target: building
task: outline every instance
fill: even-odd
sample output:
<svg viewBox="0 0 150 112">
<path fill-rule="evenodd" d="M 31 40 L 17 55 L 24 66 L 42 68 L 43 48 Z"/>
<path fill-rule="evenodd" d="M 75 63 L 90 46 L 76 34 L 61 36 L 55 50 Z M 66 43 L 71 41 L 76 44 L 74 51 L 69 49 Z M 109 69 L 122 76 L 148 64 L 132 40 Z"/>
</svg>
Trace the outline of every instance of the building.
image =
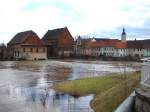
<svg viewBox="0 0 150 112">
<path fill-rule="evenodd" d="M 143 49 L 144 47 L 143 51 L 144 55 L 143 53 L 144 57 L 150 57 L 150 40 L 148 38 L 147 40 L 143 40 Z"/>
<path fill-rule="evenodd" d="M 127 57 L 129 54 L 129 50 L 127 48 L 127 40 L 126 42 L 127 35 L 125 31 L 125 28 L 123 28 L 123 31 L 121 35 L 121 40 L 116 39 L 100 38 L 87 38 L 86 41 L 79 36 L 76 41 L 76 44 L 77 48 L 76 53 L 84 55 L 92 56 L 97 57 L 102 57 L 100 56 L 109 57 Z"/>
<path fill-rule="evenodd" d="M 97 57 L 102 57 L 100 56 L 109 57 L 116 57 L 114 56 L 119 55 L 119 56 L 121 55 L 116 53 L 120 53 L 119 50 L 120 52 L 120 47 L 121 49 L 123 45 L 122 45 L 123 43 L 116 39 L 92 39 L 92 40 L 87 42 L 85 45 L 86 56 L 87 55 L 89 55 Z"/>
<path fill-rule="evenodd" d="M 38 36 L 34 31 L 31 30 L 27 31 L 21 32 L 15 35 L 10 41 L 7 45 L 8 45 L 9 54 L 9 58 L 19 60 L 23 59 L 24 60 L 40 60 L 47 59 L 47 49 L 42 43 L 42 42 Z"/>
<path fill-rule="evenodd" d="M 73 50 L 74 40 L 72 36 L 67 27 L 63 27 L 65 28 L 61 28 L 52 30 L 48 30 L 47 32 L 42 39 L 42 40 L 47 47 L 47 54 L 48 58 L 55 57 L 67 57 L 71 56 L 72 53 L 73 55 Z"/>
<path fill-rule="evenodd" d="M 75 46 L 74 50 L 74 54 L 78 57 L 85 55 L 87 55 L 86 52 L 86 44 L 92 40 L 89 38 L 82 38 L 81 36 L 77 36 L 79 37 L 75 40 L 75 44 L 74 48 Z"/>
<path fill-rule="evenodd" d="M 103 51 L 101 54 L 106 57 L 114 57 L 115 50 L 115 46 L 118 41 L 119 43 L 119 40 L 117 39 L 109 39 L 105 41 L 104 40 L 104 44 L 102 52 Z"/>
<path fill-rule="evenodd" d="M 144 52 L 143 41 L 139 40 L 136 40 L 132 41 L 127 41 L 127 47 L 129 54 L 128 52 L 129 56 L 138 58 L 142 58 L 144 56 Z"/>
<path fill-rule="evenodd" d="M 122 58 L 136 60 L 138 60 L 144 57 L 150 57 L 150 41 L 149 39 L 145 40 L 135 40 L 137 39 L 130 41 L 132 40 L 128 41 L 127 38 L 127 33 L 125 32 L 125 28 L 123 28 L 123 30 L 121 34 L 121 40 L 116 39 L 98 38 L 88 38 L 84 39 L 79 36 L 76 41 L 76 54 L 81 55 L 86 55 L 94 57 L 102 57 L 100 56 L 109 57 Z"/>
<path fill-rule="evenodd" d="M 114 45 L 114 49 L 115 48 L 113 57 L 127 57 L 129 55 L 128 51 L 127 47 L 126 49 L 127 44 L 128 43 L 124 42 L 118 41 L 120 42 L 116 42 Z"/>
<path fill-rule="evenodd" d="M 87 42 L 85 45 L 85 55 L 89 56 L 98 57 L 100 56 L 102 51 L 100 50 L 102 50 L 103 42 L 101 41 L 97 41 L 92 39 L 92 40 Z"/>
<path fill-rule="evenodd" d="M 123 28 L 123 31 L 121 35 L 121 40 L 122 42 L 126 42 L 127 35 L 125 31 L 125 28 Z"/>
<path fill-rule="evenodd" d="M 6 60 L 8 58 L 7 51 L 7 47 L 3 44 L 1 44 L 0 47 L 0 60 Z"/>
<path fill-rule="evenodd" d="M 75 42 L 74 51 L 76 55 L 81 55 L 82 53 L 82 51 L 83 47 L 82 49 L 83 45 L 82 41 L 83 43 L 81 36 L 78 36 L 78 37 Z"/>
</svg>

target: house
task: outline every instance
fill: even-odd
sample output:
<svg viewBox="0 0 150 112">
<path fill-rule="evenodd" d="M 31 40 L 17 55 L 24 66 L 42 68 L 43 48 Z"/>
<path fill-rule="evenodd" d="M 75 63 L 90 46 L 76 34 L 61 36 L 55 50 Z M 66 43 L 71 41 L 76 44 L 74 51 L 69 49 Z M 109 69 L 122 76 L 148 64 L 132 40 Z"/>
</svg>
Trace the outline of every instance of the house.
<svg viewBox="0 0 150 112">
<path fill-rule="evenodd" d="M 143 49 L 144 47 L 143 51 L 144 55 L 143 53 L 144 57 L 150 57 L 150 39 L 146 39 L 148 40 L 143 40 Z"/>
<path fill-rule="evenodd" d="M 78 37 L 75 41 L 75 45 L 74 52 L 77 57 L 79 56 L 88 55 L 86 53 L 86 49 L 85 48 L 87 43 L 91 41 L 91 39 L 89 38 L 84 38 L 80 36 L 78 36 Z"/>
<path fill-rule="evenodd" d="M 126 47 L 127 43 L 128 42 L 124 42 L 120 41 L 121 42 L 115 42 L 117 43 L 113 46 L 115 46 L 114 55 L 113 57 L 127 57 L 129 55 L 128 50 Z"/>
<path fill-rule="evenodd" d="M 0 60 L 6 60 L 7 58 L 7 47 L 3 44 L 1 44 L 0 47 Z"/>
<path fill-rule="evenodd" d="M 101 49 L 103 45 L 104 44 L 100 41 L 96 41 L 94 40 L 93 42 L 93 38 L 92 40 L 86 43 L 85 46 L 85 54 L 89 56 L 99 57 L 101 53 Z"/>
<path fill-rule="evenodd" d="M 50 30 L 47 31 L 47 32 L 42 39 L 42 40 L 47 47 L 47 54 L 48 58 L 55 57 L 69 57 L 73 52 L 73 48 L 74 40 L 72 36 L 67 27 L 63 27 L 65 28 L 61 28 Z"/>
<path fill-rule="evenodd" d="M 103 49 L 100 48 L 104 47 L 103 43 L 111 39 L 105 38 L 94 38 L 96 37 L 90 38 L 84 38 L 80 36 L 76 39 L 75 44 L 76 42 L 75 47 L 75 54 L 79 56 L 79 55 L 82 56 L 95 56 L 93 57 L 97 56 L 96 57 L 101 55 L 101 52 L 103 55 Z"/>
<path fill-rule="evenodd" d="M 114 56 L 115 48 L 115 44 L 120 41 L 117 39 L 109 39 L 104 41 L 104 45 L 102 49 L 102 53 L 100 53 L 104 56 L 109 57 L 113 57 Z"/>
<path fill-rule="evenodd" d="M 30 30 L 28 31 L 26 31 L 18 33 L 13 37 L 7 45 L 8 45 L 9 54 L 9 58 L 19 60 L 21 59 L 26 60 L 40 60 L 47 59 L 47 49 L 42 43 L 42 42 L 38 36 L 34 31 Z"/>
<path fill-rule="evenodd" d="M 92 40 L 87 42 L 85 45 L 86 56 L 87 55 L 89 55 L 97 57 L 104 56 L 109 57 L 113 57 L 115 49 L 115 46 L 116 42 L 120 41 L 116 39 L 92 39 Z"/>
<path fill-rule="evenodd" d="M 133 41 L 127 41 L 127 47 L 129 54 L 129 56 L 138 58 L 142 58 L 144 56 L 144 52 L 143 41 L 139 40 L 135 40 Z"/>
<path fill-rule="evenodd" d="M 81 36 L 78 36 L 76 40 L 75 41 L 74 51 L 76 55 L 81 55 L 82 53 L 82 47 L 83 45 Z"/>
</svg>

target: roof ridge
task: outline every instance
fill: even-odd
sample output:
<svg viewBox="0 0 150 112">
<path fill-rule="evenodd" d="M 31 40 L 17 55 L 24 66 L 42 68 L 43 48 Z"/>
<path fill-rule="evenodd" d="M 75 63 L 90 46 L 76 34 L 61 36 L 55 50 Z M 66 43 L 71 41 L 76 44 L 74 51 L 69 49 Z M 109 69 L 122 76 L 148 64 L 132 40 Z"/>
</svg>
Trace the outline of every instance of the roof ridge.
<svg viewBox="0 0 150 112">
<path fill-rule="evenodd" d="M 62 28 L 58 28 L 52 29 L 50 30 L 49 28 L 48 31 L 52 31 L 57 30 L 66 29 L 68 27 L 60 27 Z"/>
<path fill-rule="evenodd" d="M 26 39 L 30 34 L 33 34 L 38 35 L 32 30 L 26 30 L 28 31 L 23 31 L 18 33 L 10 40 L 8 44 L 16 44 L 24 42 Z"/>
</svg>

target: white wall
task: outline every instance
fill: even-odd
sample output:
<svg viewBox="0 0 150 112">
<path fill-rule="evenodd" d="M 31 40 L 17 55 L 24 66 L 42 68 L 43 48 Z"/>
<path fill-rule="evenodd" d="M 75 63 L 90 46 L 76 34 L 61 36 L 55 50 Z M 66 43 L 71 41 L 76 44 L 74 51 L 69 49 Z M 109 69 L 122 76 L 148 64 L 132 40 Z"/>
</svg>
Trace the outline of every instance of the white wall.
<svg viewBox="0 0 150 112">
<path fill-rule="evenodd" d="M 36 60 L 45 59 L 46 61 L 47 57 L 47 53 L 28 53 L 26 52 L 22 54 L 22 57 L 27 60 Z"/>
</svg>

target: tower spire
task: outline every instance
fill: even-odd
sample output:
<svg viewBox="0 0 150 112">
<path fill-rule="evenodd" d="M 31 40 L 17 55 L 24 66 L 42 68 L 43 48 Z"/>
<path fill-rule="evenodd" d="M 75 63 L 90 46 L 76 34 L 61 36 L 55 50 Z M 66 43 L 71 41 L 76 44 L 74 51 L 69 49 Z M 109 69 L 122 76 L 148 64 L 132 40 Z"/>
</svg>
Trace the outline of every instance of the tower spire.
<svg viewBox="0 0 150 112">
<path fill-rule="evenodd" d="M 123 31 L 121 37 L 121 41 L 124 42 L 126 41 L 126 35 L 125 28 L 123 26 Z"/>
<path fill-rule="evenodd" d="M 122 34 L 126 34 L 125 29 L 123 26 L 123 30 Z"/>
</svg>

